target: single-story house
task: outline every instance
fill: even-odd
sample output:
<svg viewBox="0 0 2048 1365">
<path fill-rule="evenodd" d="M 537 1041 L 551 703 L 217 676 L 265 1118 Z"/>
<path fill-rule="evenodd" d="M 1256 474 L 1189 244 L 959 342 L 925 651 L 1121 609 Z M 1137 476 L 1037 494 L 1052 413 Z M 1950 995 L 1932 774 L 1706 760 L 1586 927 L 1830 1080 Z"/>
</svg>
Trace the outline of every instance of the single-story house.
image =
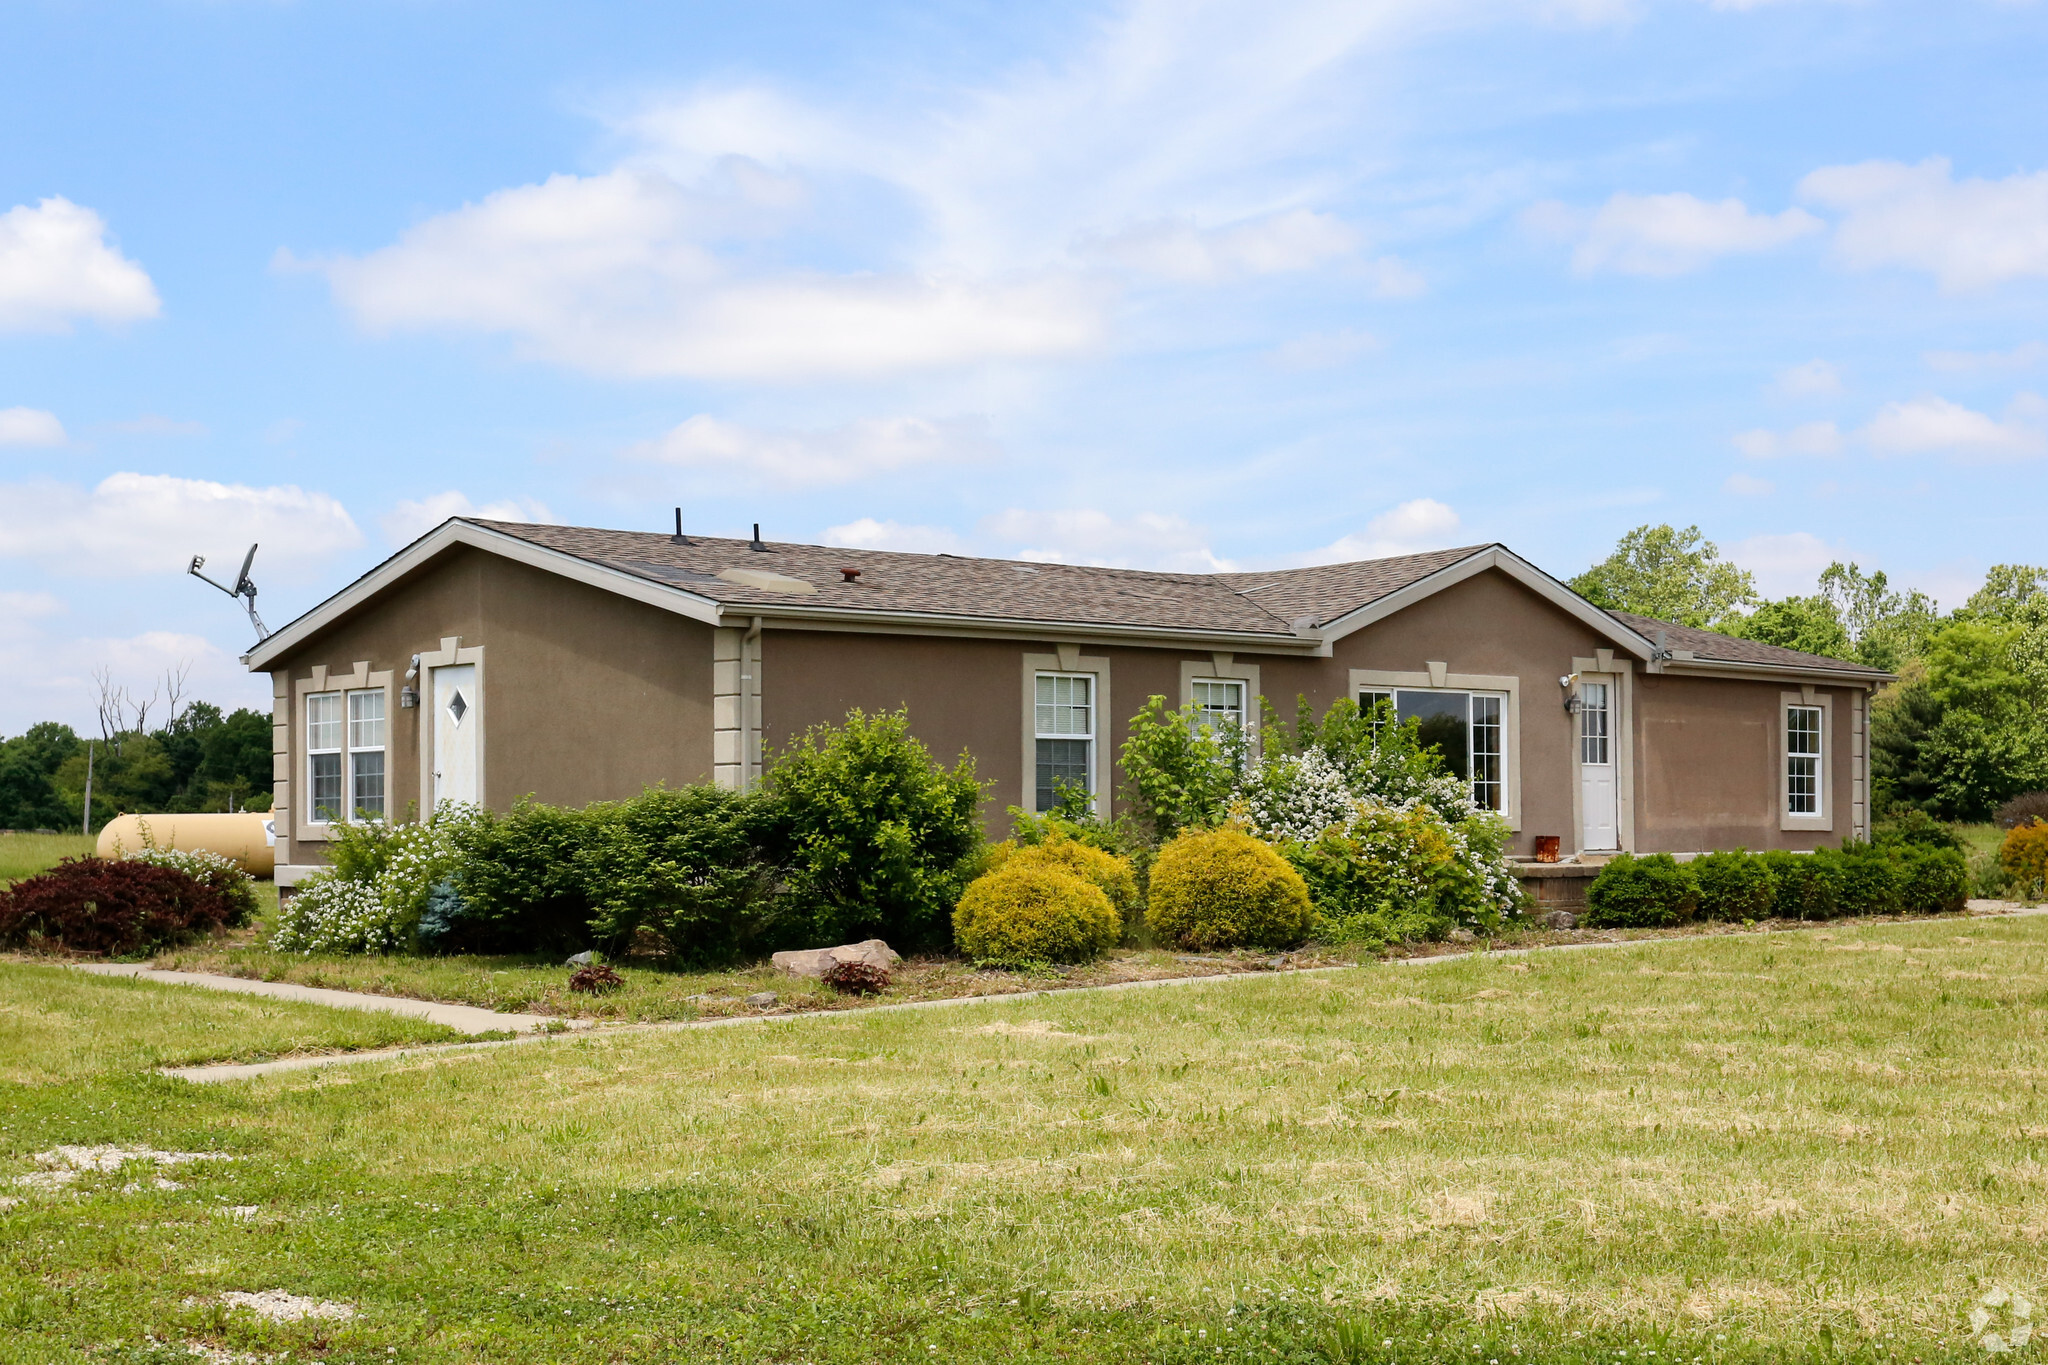
<svg viewBox="0 0 2048 1365">
<path fill-rule="evenodd" d="M 1556 835 L 1565 854 L 1814 847 L 1868 831 L 1869 695 L 1890 675 L 1858 665 L 1599 608 L 1498 543 L 1302 569 L 1198 575 L 866 550 L 452 518 L 257 645 L 244 662 L 273 677 L 277 862 L 285 885 L 319 862 L 338 822 L 471 800 L 502 809 L 524 795 L 565 805 L 631 796 L 652 783 L 754 786 L 774 753 L 812 725 L 842 721 L 849 708 L 907 709 L 913 730 L 943 761 L 968 751 L 992 789 L 984 814 L 992 835 L 1006 828 L 1005 806 L 1046 807 L 1059 780 L 1085 784 L 1106 814 L 1117 800 L 1113 764 L 1131 715 L 1152 695 L 1255 721 L 1263 697 L 1290 718 L 1300 695 L 1322 710 L 1337 699 L 1390 700 L 1402 717 L 1417 716 L 1480 801 L 1507 818 L 1520 856 Z"/>
</svg>

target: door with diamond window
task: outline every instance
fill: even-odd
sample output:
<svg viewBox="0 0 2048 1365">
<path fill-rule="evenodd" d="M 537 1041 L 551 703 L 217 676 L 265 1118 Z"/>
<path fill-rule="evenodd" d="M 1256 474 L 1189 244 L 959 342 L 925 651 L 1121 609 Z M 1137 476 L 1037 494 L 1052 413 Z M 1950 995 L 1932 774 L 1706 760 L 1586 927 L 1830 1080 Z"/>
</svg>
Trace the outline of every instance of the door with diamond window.
<svg viewBox="0 0 2048 1365">
<path fill-rule="evenodd" d="M 477 803 L 477 748 L 480 723 L 475 664 L 458 664 L 432 669 L 434 715 L 433 724 L 433 804 L 436 809 L 447 802 Z"/>
</svg>

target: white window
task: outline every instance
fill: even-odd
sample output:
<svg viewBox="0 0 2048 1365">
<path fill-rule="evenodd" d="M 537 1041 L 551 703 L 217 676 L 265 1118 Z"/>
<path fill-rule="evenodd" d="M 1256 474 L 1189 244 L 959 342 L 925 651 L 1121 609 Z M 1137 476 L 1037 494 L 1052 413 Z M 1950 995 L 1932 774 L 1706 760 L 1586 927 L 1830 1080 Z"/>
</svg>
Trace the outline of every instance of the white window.
<svg viewBox="0 0 2048 1365">
<path fill-rule="evenodd" d="M 386 816 L 385 692 L 380 689 L 350 691 L 347 695 L 350 780 L 350 818 L 382 819 Z"/>
<path fill-rule="evenodd" d="M 330 823 L 360 818 L 383 819 L 386 813 L 386 722 L 385 695 L 382 688 L 309 694 L 306 699 L 306 744 L 310 797 L 308 818 L 315 823 Z"/>
<path fill-rule="evenodd" d="M 1246 720 L 1245 681 L 1230 679 L 1194 679 L 1191 685 L 1196 724 L 1206 723 L 1219 729 L 1226 724 L 1241 728 Z"/>
<path fill-rule="evenodd" d="M 1362 690 L 1358 698 L 1361 711 L 1383 725 L 1390 714 L 1394 723 L 1417 722 L 1418 737 L 1423 746 L 1437 748 L 1449 772 L 1469 782 L 1473 801 L 1483 809 L 1503 811 L 1506 791 L 1505 740 L 1506 693 L 1397 688 Z"/>
<path fill-rule="evenodd" d="M 1043 813 L 1057 806 L 1062 787 L 1075 787 L 1094 795 L 1095 724 L 1094 675 L 1039 674 L 1035 675 L 1034 718 L 1035 752 L 1035 809 Z"/>
<path fill-rule="evenodd" d="M 1608 684 L 1587 682 L 1580 685 L 1580 763 L 1592 765 L 1608 765 L 1611 761 L 1610 709 Z"/>
<path fill-rule="evenodd" d="M 324 823 L 344 818 L 343 777 L 345 738 L 342 715 L 343 694 L 339 692 L 309 694 L 306 699 L 306 741 L 310 802 L 310 821 Z"/>
<path fill-rule="evenodd" d="M 1787 814 L 1797 816 L 1817 816 L 1821 813 L 1822 789 L 1823 729 L 1822 709 L 1816 706 L 1794 705 L 1785 708 L 1786 724 L 1785 746 L 1786 760 L 1785 785 Z"/>
</svg>

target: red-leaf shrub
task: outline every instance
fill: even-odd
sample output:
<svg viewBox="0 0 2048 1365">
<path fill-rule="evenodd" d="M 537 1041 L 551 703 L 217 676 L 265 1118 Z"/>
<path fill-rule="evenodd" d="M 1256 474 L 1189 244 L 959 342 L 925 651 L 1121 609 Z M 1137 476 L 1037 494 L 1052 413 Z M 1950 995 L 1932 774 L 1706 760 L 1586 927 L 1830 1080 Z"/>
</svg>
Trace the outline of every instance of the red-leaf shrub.
<svg viewBox="0 0 2048 1365">
<path fill-rule="evenodd" d="M 838 962 L 823 972 L 822 981 L 844 994 L 872 995 L 881 993 L 889 987 L 891 979 L 890 972 L 885 968 L 861 961 Z"/>
<path fill-rule="evenodd" d="M 216 890 L 177 869 L 139 861 L 90 858 L 64 860 L 53 870 L 19 882 L 0 895 L 0 944 L 21 945 L 35 939 L 85 954 L 128 954 L 170 945 L 231 924 L 236 908 Z"/>
<path fill-rule="evenodd" d="M 572 992 L 600 995 L 624 987 L 625 981 L 610 965 L 600 963 L 584 965 L 570 975 L 568 984 Z"/>
</svg>

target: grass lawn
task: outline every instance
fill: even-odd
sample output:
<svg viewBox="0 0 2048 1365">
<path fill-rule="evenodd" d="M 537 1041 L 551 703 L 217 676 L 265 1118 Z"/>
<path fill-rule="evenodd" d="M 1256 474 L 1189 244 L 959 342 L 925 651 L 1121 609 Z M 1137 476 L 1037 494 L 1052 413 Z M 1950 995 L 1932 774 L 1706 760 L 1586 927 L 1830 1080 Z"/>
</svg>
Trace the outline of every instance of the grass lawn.
<svg viewBox="0 0 2048 1365">
<path fill-rule="evenodd" d="M 2042 1301 L 2048 1212 L 2048 1125 L 2039 1090 L 2048 1056 L 2048 918 L 1925 922 L 1340 971 L 916 1011 L 797 1016 L 737 1028 L 623 1033 L 200 1087 L 139 1073 L 152 1049 L 211 1046 L 190 1018 L 112 1016 L 104 1048 L 42 1057 L 48 1035 L 0 1028 L 0 1179 L 37 1171 L 33 1153 L 93 1142 L 236 1157 L 175 1167 L 176 1190 L 156 1190 L 140 1165 L 20 1199 L 0 1227 L 0 1362 L 190 1360 L 189 1347 L 335 1361 L 1236 1361 L 1981 1359 L 1965 1316 L 1997 1286 Z M 282 1289 L 355 1316 L 269 1325 L 221 1295 Z M 0 1012 L 22 1017 L 50 974 L 0 973 Z M 194 993 L 193 1010 L 232 1010 L 238 1001 Z"/>
<path fill-rule="evenodd" d="M 96 847 L 96 836 L 64 834 L 0 833 L 0 886 L 43 871 L 67 857 L 84 857 L 92 855 Z"/>
</svg>

